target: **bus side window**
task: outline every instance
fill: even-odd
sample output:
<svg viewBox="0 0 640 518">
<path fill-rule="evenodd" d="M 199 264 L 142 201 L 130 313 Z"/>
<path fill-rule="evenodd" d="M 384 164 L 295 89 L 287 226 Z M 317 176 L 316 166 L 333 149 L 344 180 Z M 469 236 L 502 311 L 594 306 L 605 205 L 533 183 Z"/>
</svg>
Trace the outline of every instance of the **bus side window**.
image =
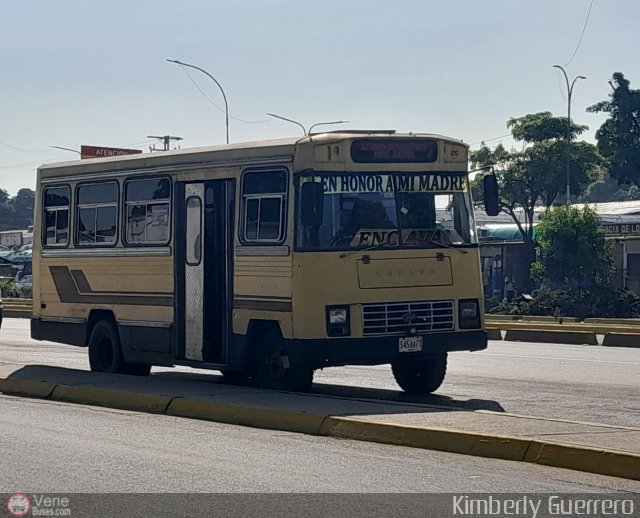
<svg viewBox="0 0 640 518">
<path fill-rule="evenodd" d="M 274 171 L 257 171 L 247 172 L 243 175 L 242 194 L 243 213 L 241 231 L 241 240 L 246 243 L 279 243 L 284 240 L 287 202 L 287 173 L 284 169 Z"/>
<path fill-rule="evenodd" d="M 114 245 L 117 240 L 117 215 L 119 188 L 118 183 L 114 181 L 100 183 L 82 184 L 77 187 L 76 208 L 76 218 L 75 237 L 77 245 Z"/>
<path fill-rule="evenodd" d="M 170 203 L 171 183 L 168 178 L 150 178 L 152 179 L 128 180 L 125 184 L 124 194 L 125 214 L 125 243 L 131 245 L 155 245 L 168 244 L 170 237 L 170 216 L 171 212 Z"/>
<path fill-rule="evenodd" d="M 68 245 L 69 239 L 69 221 L 70 199 L 70 186 L 63 186 L 61 187 L 53 187 L 44 189 L 43 194 L 43 234 L 42 238 L 44 246 L 64 246 Z"/>
</svg>

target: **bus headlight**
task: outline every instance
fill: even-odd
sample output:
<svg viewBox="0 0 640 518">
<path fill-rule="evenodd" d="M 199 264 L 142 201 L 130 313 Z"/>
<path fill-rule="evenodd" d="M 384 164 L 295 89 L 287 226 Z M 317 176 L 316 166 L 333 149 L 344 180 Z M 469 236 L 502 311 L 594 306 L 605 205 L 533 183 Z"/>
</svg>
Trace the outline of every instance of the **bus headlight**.
<svg viewBox="0 0 640 518">
<path fill-rule="evenodd" d="M 458 303 L 458 311 L 459 329 L 469 329 L 480 328 L 480 320 L 479 303 L 478 299 L 461 299 Z"/>
<path fill-rule="evenodd" d="M 328 336 L 346 336 L 350 335 L 350 314 L 348 306 L 330 306 L 326 308 L 326 316 L 327 332 Z"/>
</svg>

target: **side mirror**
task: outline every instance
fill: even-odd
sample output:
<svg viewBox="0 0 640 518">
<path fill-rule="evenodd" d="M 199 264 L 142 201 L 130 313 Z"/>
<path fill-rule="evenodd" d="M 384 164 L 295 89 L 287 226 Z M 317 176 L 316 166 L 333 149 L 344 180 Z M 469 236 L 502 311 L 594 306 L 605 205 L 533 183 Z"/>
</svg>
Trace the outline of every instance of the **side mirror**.
<svg viewBox="0 0 640 518">
<path fill-rule="evenodd" d="M 307 182 L 302 185 L 301 196 L 301 213 L 302 225 L 310 227 L 319 227 L 323 221 L 323 202 L 324 193 L 322 183 L 312 182 Z"/>
<path fill-rule="evenodd" d="M 498 186 L 496 176 L 492 174 L 484 176 L 483 181 L 484 203 L 485 211 L 488 216 L 497 216 L 500 212 L 499 199 Z"/>
</svg>

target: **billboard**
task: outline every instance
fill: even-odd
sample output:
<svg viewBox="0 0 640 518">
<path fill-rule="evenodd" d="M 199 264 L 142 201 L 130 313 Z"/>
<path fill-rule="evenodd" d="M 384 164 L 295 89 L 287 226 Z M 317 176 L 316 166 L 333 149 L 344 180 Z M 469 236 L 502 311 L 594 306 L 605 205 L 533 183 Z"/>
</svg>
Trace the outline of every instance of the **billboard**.
<svg viewBox="0 0 640 518">
<path fill-rule="evenodd" d="M 99 146 L 95 146 L 81 145 L 81 159 L 109 157 L 142 153 L 142 150 L 133 149 L 115 148 Z"/>
</svg>

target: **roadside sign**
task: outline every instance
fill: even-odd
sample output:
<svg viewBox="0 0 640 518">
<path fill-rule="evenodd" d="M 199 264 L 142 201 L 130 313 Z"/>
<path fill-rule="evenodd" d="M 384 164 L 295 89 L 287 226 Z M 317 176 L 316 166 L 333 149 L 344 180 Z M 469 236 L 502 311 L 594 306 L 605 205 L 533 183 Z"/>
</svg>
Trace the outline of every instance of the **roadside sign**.
<svg viewBox="0 0 640 518">
<path fill-rule="evenodd" d="M 81 145 L 81 159 L 109 157 L 133 154 L 138 154 L 142 153 L 142 150 L 133 149 L 117 148 L 98 146 L 93 146 Z"/>
</svg>

